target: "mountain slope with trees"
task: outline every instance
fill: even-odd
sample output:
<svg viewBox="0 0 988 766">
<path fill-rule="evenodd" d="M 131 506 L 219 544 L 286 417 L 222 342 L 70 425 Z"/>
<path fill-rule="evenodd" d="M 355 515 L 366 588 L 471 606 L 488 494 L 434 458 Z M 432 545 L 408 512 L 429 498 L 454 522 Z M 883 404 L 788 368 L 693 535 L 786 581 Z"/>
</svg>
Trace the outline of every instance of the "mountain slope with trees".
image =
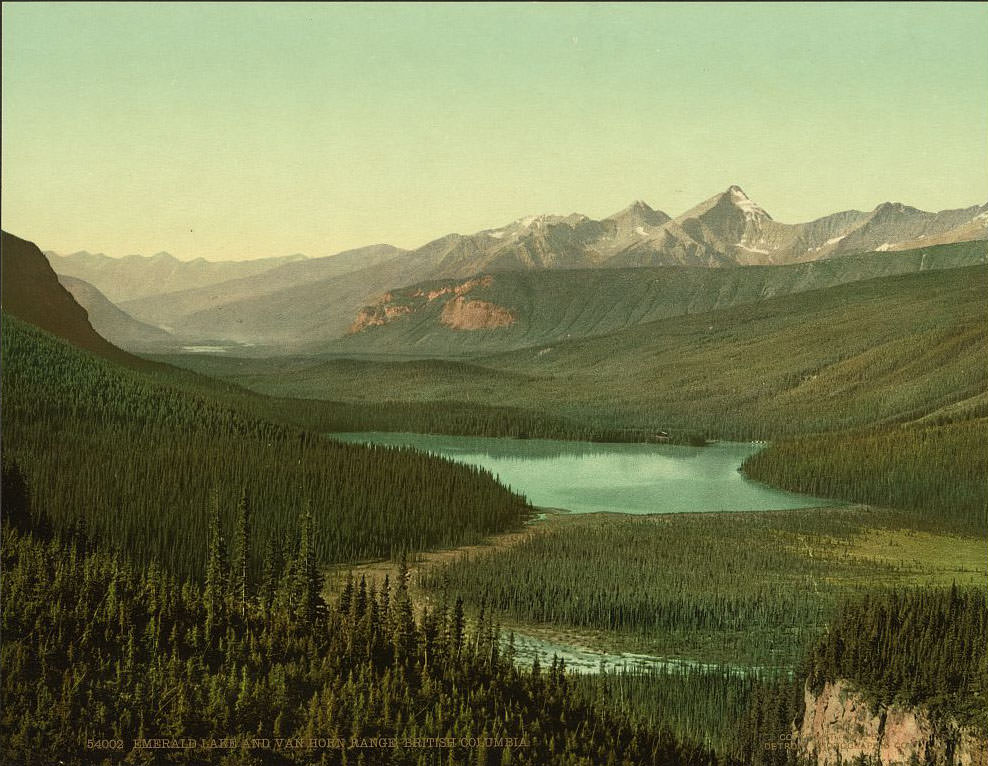
<svg viewBox="0 0 988 766">
<path fill-rule="evenodd" d="M 396 361 L 333 359 L 258 360 L 229 358 L 168 357 L 170 361 L 274 395 L 325 398 L 350 402 L 397 401 L 441 404 L 450 401 L 531 409 L 596 426 L 705 432 L 708 437 L 749 440 L 907 422 L 945 412 L 974 412 L 988 389 L 988 338 L 983 318 L 988 307 L 988 266 L 974 266 L 869 280 L 703 313 L 649 322 L 606 335 L 539 346 L 464 361 Z"/>
<path fill-rule="evenodd" d="M 203 559 L 213 494 L 222 508 L 232 506 L 244 488 L 254 498 L 256 532 L 250 566 L 258 570 L 265 547 L 279 543 L 298 508 L 309 506 L 322 532 L 316 553 L 321 564 L 390 555 L 398 551 L 479 540 L 487 533 L 519 525 L 530 510 L 523 498 L 505 489 L 482 471 L 411 451 L 373 449 L 339 444 L 307 431 L 261 419 L 241 402 L 115 366 L 7 316 L 3 319 L 4 457 L 17 463 L 32 491 L 35 511 L 45 510 L 60 531 L 81 523 L 100 537 L 122 547 L 143 564 L 155 560 L 175 573 L 192 577 Z M 224 516 L 225 529 L 233 530 L 234 517 Z"/>
<path fill-rule="evenodd" d="M 988 242 L 972 242 L 894 253 L 873 253 L 784 266 L 754 266 L 730 269 L 675 267 L 620 269 L 513 271 L 464 280 L 438 280 L 392 290 L 354 316 L 348 335 L 338 342 L 313 344 L 312 349 L 344 353 L 409 354 L 444 356 L 478 355 L 608 333 L 665 318 L 709 312 L 858 281 L 915 272 L 948 269 L 988 263 Z M 499 321 L 486 321 L 480 314 L 472 326 L 451 321 L 452 308 L 486 307 L 487 316 Z"/>
</svg>

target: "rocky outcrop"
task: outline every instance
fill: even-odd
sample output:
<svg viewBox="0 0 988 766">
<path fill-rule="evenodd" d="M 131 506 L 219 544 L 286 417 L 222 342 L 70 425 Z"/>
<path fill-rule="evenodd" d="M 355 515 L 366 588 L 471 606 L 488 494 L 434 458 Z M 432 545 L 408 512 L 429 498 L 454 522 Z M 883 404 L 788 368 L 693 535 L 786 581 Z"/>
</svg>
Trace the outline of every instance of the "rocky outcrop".
<svg viewBox="0 0 988 766">
<path fill-rule="evenodd" d="M 411 293 L 412 297 L 424 297 L 430 302 L 445 295 L 462 296 L 477 287 L 489 287 L 493 282 L 493 277 L 489 275 L 468 280 L 459 284 L 449 285 L 434 289 L 419 289 Z"/>
<path fill-rule="evenodd" d="M 439 301 L 431 311 L 439 311 L 439 324 L 454 330 L 469 330 L 490 329 L 510 326 L 517 321 L 517 313 L 489 301 L 465 298 L 464 296 L 477 288 L 487 288 L 493 284 L 494 277 L 486 275 L 459 282 L 419 288 L 390 291 L 381 296 L 374 304 L 362 308 L 348 330 L 351 335 L 371 327 L 385 325 L 397 319 L 418 313 L 427 314 L 432 304 Z"/>
<path fill-rule="evenodd" d="M 389 305 L 386 301 L 370 306 L 364 307 L 358 314 L 348 331 L 351 334 L 359 332 L 369 327 L 383 325 L 400 317 L 412 314 L 413 308 L 409 305 Z"/>
<path fill-rule="evenodd" d="M 493 329 L 513 325 L 517 318 L 514 312 L 490 302 L 481 300 L 472 300 L 459 296 L 447 302 L 442 311 L 440 318 L 441 324 L 456 330 L 470 330 Z"/>
<path fill-rule="evenodd" d="M 805 690 L 805 712 L 801 724 L 794 728 L 793 739 L 804 756 L 816 759 L 817 766 L 834 766 L 863 757 L 870 763 L 879 763 L 885 766 L 905 766 L 911 763 L 932 764 L 947 766 L 984 766 L 988 761 L 988 740 L 952 723 L 935 722 L 923 708 L 913 709 L 894 705 L 887 707 L 872 705 L 846 681 L 826 682 L 820 693 L 814 693 L 807 683 Z"/>
</svg>

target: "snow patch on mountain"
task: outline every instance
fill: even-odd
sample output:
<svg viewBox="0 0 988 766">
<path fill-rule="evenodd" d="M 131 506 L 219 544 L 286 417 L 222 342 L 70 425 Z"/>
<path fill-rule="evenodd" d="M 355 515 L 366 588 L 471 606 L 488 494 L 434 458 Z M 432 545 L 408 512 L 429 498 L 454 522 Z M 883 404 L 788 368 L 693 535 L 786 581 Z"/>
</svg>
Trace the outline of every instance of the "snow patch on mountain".
<svg viewBox="0 0 988 766">
<path fill-rule="evenodd" d="M 745 213 L 746 218 L 763 217 L 767 215 L 766 211 L 748 197 L 740 187 L 733 186 L 729 189 L 731 197 L 731 202 L 737 207 Z"/>
</svg>

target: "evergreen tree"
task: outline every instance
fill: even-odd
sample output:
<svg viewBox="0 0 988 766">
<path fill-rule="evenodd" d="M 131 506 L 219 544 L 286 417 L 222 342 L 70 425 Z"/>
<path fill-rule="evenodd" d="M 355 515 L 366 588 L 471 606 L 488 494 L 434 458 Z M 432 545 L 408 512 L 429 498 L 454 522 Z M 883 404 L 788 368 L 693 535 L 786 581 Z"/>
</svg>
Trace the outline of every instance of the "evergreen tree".
<svg viewBox="0 0 988 766">
<path fill-rule="evenodd" d="M 405 664 L 413 654 L 415 649 L 416 631 L 411 600 L 408 590 L 409 575 L 406 557 L 402 554 L 399 566 L 393 609 L 393 643 L 396 663 Z"/>
<path fill-rule="evenodd" d="M 249 588 L 250 542 L 251 524 L 250 518 L 251 510 L 249 500 L 245 489 L 242 491 L 238 507 L 237 546 L 236 557 L 233 568 L 234 578 L 234 597 L 239 607 L 242 616 L 246 617 Z"/>
<path fill-rule="evenodd" d="M 316 562 L 315 546 L 316 546 L 314 522 L 311 510 L 306 503 L 299 520 L 299 542 L 296 560 L 296 600 L 298 612 L 303 622 L 307 624 L 313 624 L 324 606 L 321 596 L 322 577 Z"/>
<path fill-rule="evenodd" d="M 2 501 L 2 523 L 15 528 L 23 532 L 30 532 L 32 525 L 30 494 L 23 473 L 15 460 L 9 459 L 4 454 L 2 464 L 2 484 L 0 484 L 0 501 Z"/>
<path fill-rule="evenodd" d="M 223 533 L 218 496 L 214 490 L 211 497 L 212 510 L 209 533 L 208 557 L 206 567 L 204 598 L 206 605 L 206 625 L 207 635 L 212 636 L 214 627 L 224 607 L 227 592 L 228 572 L 228 564 L 225 541 Z"/>
</svg>

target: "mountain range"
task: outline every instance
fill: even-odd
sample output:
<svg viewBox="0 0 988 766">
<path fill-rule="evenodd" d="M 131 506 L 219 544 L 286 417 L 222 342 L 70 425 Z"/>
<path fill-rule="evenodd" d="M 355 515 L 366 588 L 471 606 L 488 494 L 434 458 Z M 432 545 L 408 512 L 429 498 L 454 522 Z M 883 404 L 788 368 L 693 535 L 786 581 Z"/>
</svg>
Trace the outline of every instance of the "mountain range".
<svg viewBox="0 0 988 766">
<path fill-rule="evenodd" d="M 735 268 L 647 267 L 502 272 L 464 279 L 432 280 L 407 287 L 390 290 L 358 313 L 346 336 L 322 348 L 341 352 L 457 356 L 508 350 L 603 334 L 669 317 L 699 314 L 860 281 L 924 271 L 939 271 L 988 263 L 988 241 L 941 245 L 896 253 L 876 252 L 788 265 Z"/>
<path fill-rule="evenodd" d="M 85 253 L 48 257 L 58 274 L 85 281 L 135 321 L 128 334 L 142 323 L 168 334 L 140 333 L 136 339 L 115 335 L 120 344 L 134 350 L 187 343 L 251 344 L 275 353 L 278 349 L 334 350 L 337 346 L 356 351 L 380 326 L 413 314 L 406 306 L 388 306 L 408 285 L 430 292 L 440 280 L 467 280 L 478 275 L 510 274 L 519 294 L 526 290 L 524 276 L 582 270 L 586 281 L 603 280 L 616 284 L 626 277 L 589 276 L 586 271 L 671 267 L 723 271 L 752 266 L 781 266 L 838 260 L 860 253 L 913 250 L 922 253 L 939 244 L 988 240 L 988 205 L 930 213 L 898 203 L 885 203 L 868 212 L 846 210 L 806 223 L 780 224 L 736 185 L 674 218 L 640 200 L 599 221 L 580 214 L 531 216 L 469 235 L 449 234 L 408 252 L 388 245 L 376 245 L 318 259 L 292 256 L 243 262 L 183 262 L 165 254 L 117 259 Z M 478 304 L 476 295 L 453 295 L 441 325 L 454 331 L 505 329 L 495 337 L 509 336 L 526 306 Z M 839 282 L 934 266 L 937 258 L 895 259 L 869 264 L 854 260 L 830 273 Z M 711 278 L 723 280 L 722 290 L 750 290 L 757 280 L 748 275 Z M 396 338 L 382 345 L 378 334 L 366 345 L 378 347 L 401 345 Z M 826 282 L 826 272 L 810 272 L 809 289 L 818 275 Z M 976 251 L 962 264 L 978 262 L 984 252 Z M 654 319 L 653 308 L 644 308 L 641 315 Z M 83 305 L 99 299 L 79 294 Z M 649 284 L 660 284 L 664 278 L 648 277 Z"/>
<path fill-rule="evenodd" d="M 514 347 L 480 344 L 467 359 L 399 359 L 385 343 L 386 358 L 362 359 L 302 355 L 247 358 L 219 355 L 158 355 L 154 361 L 129 354 L 103 339 L 35 245 L 3 232 L 2 249 L 2 305 L 5 312 L 125 366 L 151 370 L 188 383 L 168 362 L 267 394 L 348 402 L 353 406 L 379 402 L 443 403 L 443 407 L 504 407 L 592 425 L 700 428 L 725 436 L 756 438 L 940 418 L 954 419 L 983 416 L 985 404 L 986 243 L 975 242 L 936 246 L 906 253 L 875 253 L 818 263 L 738 269 L 644 268 L 483 275 L 465 280 L 441 280 L 414 298 L 426 304 L 483 294 L 492 301 L 515 278 L 540 277 L 543 296 L 504 312 L 498 328 L 526 330 Z M 751 282 L 721 283 L 705 281 L 719 275 L 750 275 Z M 606 275 L 614 275 L 622 283 L 592 282 Z M 650 305 L 648 295 L 665 292 L 666 297 Z M 72 284 L 82 296 L 96 289 Z M 846 275 L 872 276 L 842 283 Z M 519 282 L 524 291 L 540 282 Z M 537 342 L 556 333 L 551 343 Z M 443 322 L 441 309 L 432 321 Z M 473 336 L 465 326 L 460 337 Z"/>
<path fill-rule="evenodd" d="M 777 222 L 739 187 L 734 185 L 674 218 L 640 200 L 600 222 L 576 213 L 565 217 L 544 215 L 522 218 L 506 226 L 466 236 L 452 234 L 425 245 L 416 253 L 429 253 L 437 264 L 434 277 L 458 277 L 508 270 L 679 265 L 702 266 L 778 265 L 870 251 L 906 250 L 926 245 L 988 238 L 988 205 L 931 213 L 898 203 L 883 203 L 870 212 L 843 211 L 807 223 L 789 224 Z"/>
<path fill-rule="evenodd" d="M 245 261 L 210 261 L 200 258 L 190 261 L 183 261 L 166 252 L 160 252 L 152 256 L 133 255 L 117 258 L 100 253 L 80 251 L 65 256 L 47 250 L 45 254 L 58 274 L 81 279 L 97 287 L 104 296 L 115 303 L 141 297 L 214 284 L 263 272 L 281 265 L 305 260 L 306 256 L 300 254 Z"/>
</svg>

